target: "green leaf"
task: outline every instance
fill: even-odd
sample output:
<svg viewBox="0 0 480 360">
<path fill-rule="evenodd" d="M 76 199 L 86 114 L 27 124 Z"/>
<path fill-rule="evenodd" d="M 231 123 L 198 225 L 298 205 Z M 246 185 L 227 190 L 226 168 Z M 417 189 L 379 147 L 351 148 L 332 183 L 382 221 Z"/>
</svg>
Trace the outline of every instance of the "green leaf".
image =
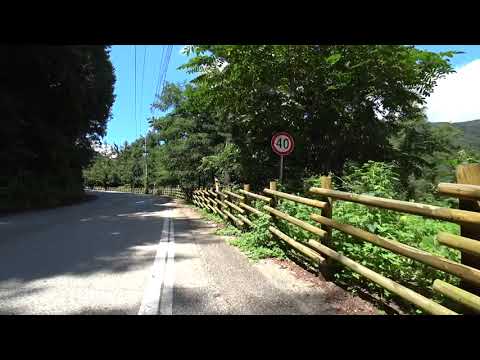
<svg viewBox="0 0 480 360">
<path fill-rule="evenodd" d="M 326 58 L 326 60 L 329 64 L 333 65 L 339 61 L 341 59 L 342 55 L 340 53 L 336 53 Z"/>
</svg>

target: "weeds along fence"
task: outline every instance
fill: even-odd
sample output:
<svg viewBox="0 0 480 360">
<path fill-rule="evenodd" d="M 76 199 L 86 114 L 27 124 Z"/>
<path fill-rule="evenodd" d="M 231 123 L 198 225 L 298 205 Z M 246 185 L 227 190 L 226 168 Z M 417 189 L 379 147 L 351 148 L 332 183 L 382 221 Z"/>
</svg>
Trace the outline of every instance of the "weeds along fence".
<svg viewBox="0 0 480 360">
<path fill-rule="evenodd" d="M 182 199 L 186 199 L 186 195 L 183 190 L 179 187 L 157 187 L 148 190 L 154 195 L 161 196 L 169 196 L 175 198 Z M 100 191 L 111 191 L 128 193 L 139 194 L 145 194 L 145 188 L 133 188 L 124 186 L 120 187 L 106 187 L 108 188 L 95 186 L 91 190 Z"/>
<path fill-rule="evenodd" d="M 331 248 L 332 228 L 364 241 L 460 278 L 462 282 L 460 288 L 439 279 L 433 281 L 433 290 L 466 309 L 467 313 L 480 313 L 480 240 L 480 173 L 480 164 L 459 166 L 457 170 L 457 184 L 440 183 L 437 190 L 442 195 L 459 197 L 459 209 L 455 209 L 333 190 L 331 177 L 321 176 L 321 187 L 310 187 L 309 193 L 319 198 L 309 198 L 278 191 L 276 182 L 272 181 L 262 194 L 252 192 L 248 184 L 236 191 L 230 188 L 222 188 L 217 181 L 212 188 L 200 188 L 193 191 L 193 203 L 197 206 L 219 215 L 239 228 L 248 230 L 253 224 L 251 216 L 264 214 L 270 217 L 271 225 L 268 230 L 285 245 L 299 252 L 318 265 L 328 268 L 332 262 L 337 262 L 428 313 L 438 315 L 454 315 L 458 313 L 431 299 L 355 261 Z M 388 210 L 456 223 L 461 226 L 461 236 L 443 232 L 437 234 L 438 243 L 461 251 L 461 262 L 456 262 L 417 248 L 332 219 L 333 201 L 345 201 Z M 313 225 L 279 210 L 278 206 L 283 200 L 308 205 L 311 209 L 310 217 L 318 226 Z M 312 234 L 312 238 L 305 242 L 298 241 L 280 230 L 277 225 L 279 220 L 283 220 Z M 251 200 L 263 202 L 263 206 L 252 206 Z"/>
</svg>

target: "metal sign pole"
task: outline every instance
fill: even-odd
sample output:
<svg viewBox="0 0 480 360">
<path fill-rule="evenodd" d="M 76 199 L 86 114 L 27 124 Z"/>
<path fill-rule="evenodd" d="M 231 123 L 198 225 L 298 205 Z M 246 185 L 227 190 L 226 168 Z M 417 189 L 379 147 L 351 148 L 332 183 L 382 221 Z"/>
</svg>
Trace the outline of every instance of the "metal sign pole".
<svg viewBox="0 0 480 360">
<path fill-rule="evenodd" d="M 282 154 L 280 157 L 280 171 L 279 182 L 282 183 L 283 175 L 283 160 L 284 156 Z"/>
</svg>

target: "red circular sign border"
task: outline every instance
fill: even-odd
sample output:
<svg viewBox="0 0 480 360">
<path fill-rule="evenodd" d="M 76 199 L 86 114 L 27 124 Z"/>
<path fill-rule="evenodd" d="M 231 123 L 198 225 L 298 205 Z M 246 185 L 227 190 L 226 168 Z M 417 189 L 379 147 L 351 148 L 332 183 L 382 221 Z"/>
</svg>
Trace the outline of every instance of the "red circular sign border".
<svg viewBox="0 0 480 360">
<path fill-rule="evenodd" d="M 294 140 L 292 136 L 289 133 L 285 132 L 278 132 L 273 135 L 271 141 L 271 145 L 272 149 L 277 155 L 281 156 L 285 156 L 289 155 L 293 152 L 294 146 Z M 275 147 L 274 144 L 274 139 L 281 135 L 283 135 L 289 138 L 291 144 L 292 144 L 290 149 L 288 152 L 284 153 L 279 152 Z"/>
</svg>

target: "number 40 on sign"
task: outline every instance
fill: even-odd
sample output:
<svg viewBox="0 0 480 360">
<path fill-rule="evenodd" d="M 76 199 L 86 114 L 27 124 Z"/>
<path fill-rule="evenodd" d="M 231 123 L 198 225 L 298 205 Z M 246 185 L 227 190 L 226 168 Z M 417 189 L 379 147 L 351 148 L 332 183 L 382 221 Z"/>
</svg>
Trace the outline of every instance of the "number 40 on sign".
<svg viewBox="0 0 480 360">
<path fill-rule="evenodd" d="M 279 179 L 282 183 L 283 173 L 283 157 L 289 155 L 293 150 L 294 146 L 294 142 L 293 137 L 289 134 L 285 132 L 280 132 L 275 134 L 274 134 L 271 140 L 271 145 L 272 149 L 276 154 L 280 156 L 280 177 Z"/>
</svg>

